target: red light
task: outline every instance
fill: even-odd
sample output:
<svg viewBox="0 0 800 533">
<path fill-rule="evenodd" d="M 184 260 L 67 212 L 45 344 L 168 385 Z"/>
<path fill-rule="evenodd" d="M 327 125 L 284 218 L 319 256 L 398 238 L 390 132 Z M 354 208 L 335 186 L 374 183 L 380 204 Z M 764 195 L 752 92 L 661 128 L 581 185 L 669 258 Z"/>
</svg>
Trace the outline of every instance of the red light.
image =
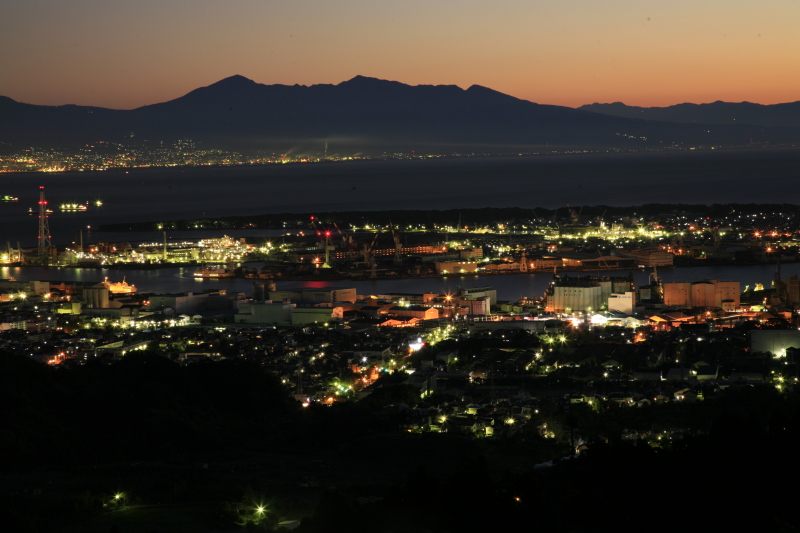
<svg viewBox="0 0 800 533">
<path fill-rule="evenodd" d="M 312 220 L 315 220 L 315 218 L 316 217 L 312 216 L 311 215 L 310 220 L 314 221 Z"/>
<path fill-rule="evenodd" d="M 326 231 L 325 234 L 328 238 L 331 234 L 331 232 L 330 231 Z"/>
</svg>

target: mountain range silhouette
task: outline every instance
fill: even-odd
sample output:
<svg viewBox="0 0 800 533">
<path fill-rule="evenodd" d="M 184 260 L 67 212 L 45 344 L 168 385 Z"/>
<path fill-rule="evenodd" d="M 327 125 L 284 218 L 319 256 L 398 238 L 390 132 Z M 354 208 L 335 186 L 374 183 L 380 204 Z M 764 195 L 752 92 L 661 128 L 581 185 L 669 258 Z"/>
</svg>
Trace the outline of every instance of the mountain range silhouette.
<svg viewBox="0 0 800 533">
<path fill-rule="evenodd" d="M 617 104 L 597 104 L 580 109 L 529 102 L 475 84 L 465 90 L 453 85 L 407 85 L 399 82 L 359 76 L 338 84 L 302 85 L 264 85 L 237 74 L 175 99 L 130 110 L 118 110 L 75 105 L 45 106 L 22 103 L 0 96 L 0 141 L 9 146 L 75 147 L 99 141 L 130 142 L 131 137 L 153 141 L 192 139 L 209 147 L 248 151 L 293 151 L 322 152 L 327 142 L 328 152 L 342 154 L 422 151 L 440 153 L 505 153 L 539 151 L 543 149 L 655 149 L 673 146 L 742 146 L 756 144 L 785 144 L 800 141 L 800 128 L 732 123 L 714 125 L 686 120 L 681 123 L 644 117 L 611 115 L 597 110 L 617 109 Z"/>
</svg>

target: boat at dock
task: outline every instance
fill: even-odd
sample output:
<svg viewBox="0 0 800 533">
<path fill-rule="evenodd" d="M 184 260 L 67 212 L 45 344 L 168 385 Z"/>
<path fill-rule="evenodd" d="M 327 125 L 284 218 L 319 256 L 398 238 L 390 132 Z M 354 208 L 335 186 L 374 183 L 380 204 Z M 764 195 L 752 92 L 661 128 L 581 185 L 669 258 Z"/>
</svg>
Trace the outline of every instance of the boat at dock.
<svg viewBox="0 0 800 533">
<path fill-rule="evenodd" d="M 210 267 L 206 266 L 197 271 L 193 272 L 193 277 L 203 279 L 211 279 L 228 278 L 233 276 L 233 273 L 229 270 L 224 268 Z"/>
<path fill-rule="evenodd" d="M 65 203 L 60 205 L 60 210 L 67 212 L 76 212 L 87 211 L 88 207 L 84 204 L 69 203 Z"/>
<path fill-rule="evenodd" d="M 126 282 L 125 278 L 120 282 L 109 282 L 108 277 L 107 277 L 97 286 L 103 287 L 108 289 L 110 293 L 115 294 L 131 294 L 136 292 L 136 288 L 135 285 L 129 284 Z"/>
</svg>

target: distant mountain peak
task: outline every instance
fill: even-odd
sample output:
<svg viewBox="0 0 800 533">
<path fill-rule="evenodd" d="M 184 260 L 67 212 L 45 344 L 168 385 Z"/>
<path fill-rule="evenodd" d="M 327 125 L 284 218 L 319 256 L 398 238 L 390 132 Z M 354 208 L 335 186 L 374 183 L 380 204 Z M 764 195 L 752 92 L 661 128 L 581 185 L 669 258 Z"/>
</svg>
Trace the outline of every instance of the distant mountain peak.
<svg viewBox="0 0 800 533">
<path fill-rule="evenodd" d="M 765 105 L 745 101 L 736 103 L 718 100 L 708 103 L 684 103 L 663 107 L 644 107 L 628 106 L 622 103 L 602 104 L 596 103 L 579 107 L 579 109 L 592 112 L 625 118 L 633 118 L 677 123 L 738 125 L 747 124 L 763 127 L 800 127 L 800 102 Z"/>
<path fill-rule="evenodd" d="M 382 80 L 378 78 L 360 75 L 357 75 L 352 78 L 342 83 L 353 82 L 357 82 L 378 81 L 388 81 L 386 80 Z"/>
<path fill-rule="evenodd" d="M 409 86 L 400 82 L 359 75 L 357 75 L 349 80 L 337 84 L 340 87 L 373 88 L 384 87 L 407 87 Z"/>
<path fill-rule="evenodd" d="M 252 92 L 252 89 L 261 85 L 241 75 L 234 75 L 216 82 L 207 86 L 196 89 L 190 92 L 178 99 L 190 98 L 229 97 Z"/>
<path fill-rule="evenodd" d="M 490 88 L 478 84 L 474 84 L 467 88 L 468 92 L 476 93 L 493 94 L 501 94 L 505 96 L 510 96 Z"/>
<path fill-rule="evenodd" d="M 216 86 L 222 85 L 227 86 L 246 86 L 257 85 L 257 83 L 252 80 L 241 75 L 233 75 L 223 79 L 211 85 Z"/>
<path fill-rule="evenodd" d="M 473 96 L 488 97 L 496 100 L 500 100 L 510 102 L 523 101 L 515 97 L 481 85 L 474 84 L 466 89 L 466 93 Z M 528 104 L 539 105 L 534 102 L 527 102 Z"/>
<path fill-rule="evenodd" d="M 81 146 L 98 139 L 109 140 L 124 139 L 134 130 L 140 138 L 159 140 L 192 139 L 207 146 L 237 150 L 268 150 L 278 153 L 319 152 L 322 139 L 335 139 L 337 153 L 392 153 L 422 149 L 446 153 L 529 153 L 555 146 L 648 149 L 652 146 L 742 146 L 752 144 L 792 144 L 800 142 L 800 103 L 761 107 L 742 104 L 694 105 L 660 109 L 628 108 L 622 104 L 588 106 L 582 110 L 533 103 L 475 84 L 464 90 L 455 85 L 415 85 L 360 75 L 336 84 L 305 85 L 261 84 L 238 74 L 192 91 L 176 99 L 131 110 L 109 110 L 79 106 L 34 106 L 0 98 L 0 141 L 17 145 Z M 764 124 L 799 128 L 791 131 L 763 129 Z M 600 116 L 609 109 L 624 119 Z M 707 128 L 702 124 L 722 124 L 727 127 Z"/>
</svg>

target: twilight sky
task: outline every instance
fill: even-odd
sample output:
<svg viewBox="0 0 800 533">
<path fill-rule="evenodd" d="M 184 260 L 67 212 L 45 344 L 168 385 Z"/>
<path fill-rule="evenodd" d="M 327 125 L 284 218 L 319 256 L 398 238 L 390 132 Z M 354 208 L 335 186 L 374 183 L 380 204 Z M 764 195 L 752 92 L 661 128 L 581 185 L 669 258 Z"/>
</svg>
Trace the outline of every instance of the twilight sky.
<svg viewBox="0 0 800 533">
<path fill-rule="evenodd" d="M 2 0 L 0 7 L 0 94 L 23 102 L 54 105 L 71 103 L 124 109 L 169 100 L 233 74 L 240 74 L 261 83 L 303 84 L 340 83 L 358 74 L 412 84 L 455 84 L 465 88 L 475 83 L 534 102 L 575 107 L 587 103 L 621 101 L 630 105 L 661 106 L 685 102 L 748 101 L 766 104 L 800 100 L 800 0 L 204 0 Z"/>
</svg>

